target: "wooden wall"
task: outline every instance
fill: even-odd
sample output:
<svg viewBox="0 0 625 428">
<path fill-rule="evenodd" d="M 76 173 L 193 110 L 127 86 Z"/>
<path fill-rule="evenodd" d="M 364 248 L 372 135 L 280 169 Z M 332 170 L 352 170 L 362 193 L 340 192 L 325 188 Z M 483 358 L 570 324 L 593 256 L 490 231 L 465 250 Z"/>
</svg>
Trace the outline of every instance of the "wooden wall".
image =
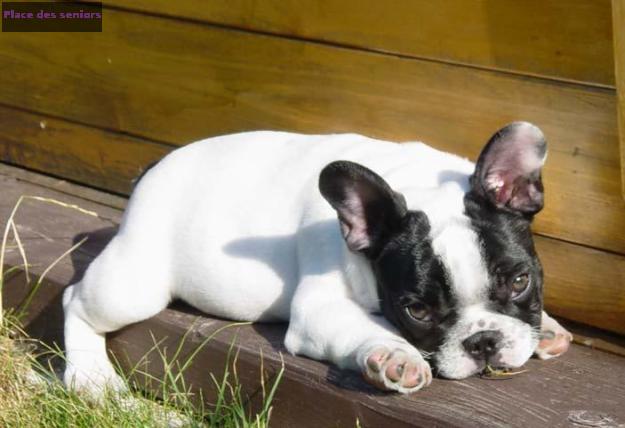
<svg viewBox="0 0 625 428">
<path fill-rule="evenodd" d="M 208 136 L 245 130 L 276 129 L 314 133 L 352 131 L 395 140 L 420 140 L 473 159 L 493 131 L 512 120 L 528 120 L 540 126 L 548 137 L 550 153 L 545 173 L 546 208 L 538 217 L 535 229 L 547 276 L 546 295 L 548 308 L 555 314 L 625 334 L 625 202 L 622 196 L 613 33 L 623 15 L 607 0 L 479 0 L 396 0 L 390 4 L 376 1 L 255 0 L 105 0 L 103 33 L 2 33 L 0 43 L 0 160 L 116 192 L 128 193 L 131 181 L 145 166 L 177 146 Z"/>
<path fill-rule="evenodd" d="M 622 195 L 625 200 L 625 0 L 612 0 L 612 3 L 614 40 L 613 45 L 615 55 L 615 77 L 617 89 L 618 109 L 618 122 L 620 141 L 620 154 L 622 186 Z"/>
</svg>

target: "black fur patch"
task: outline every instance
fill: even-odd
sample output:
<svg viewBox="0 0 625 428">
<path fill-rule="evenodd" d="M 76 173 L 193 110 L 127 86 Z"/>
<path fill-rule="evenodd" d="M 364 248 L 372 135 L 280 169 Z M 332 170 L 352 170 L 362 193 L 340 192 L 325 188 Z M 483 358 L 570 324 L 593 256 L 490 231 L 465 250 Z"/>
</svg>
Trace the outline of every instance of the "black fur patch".
<svg viewBox="0 0 625 428">
<path fill-rule="evenodd" d="M 378 291 L 384 316 L 399 329 L 404 337 L 420 350 L 428 352 L 435 352 L 443 342 L 447 331 L 454 325 L 457 319 L 455 308 L 456 302 L 451 289 L 450 281 L 442 262 L 434 252 L 429 234 L 430 226 L 425 213 L 417 211 L 410 211 L 404 216 L 399 232 L 390 238 L 376 259 L 372 263 L 378 286 Z M 425 305 L 430 311 L 431 319 L 428 323 L 416 320 L 409 315 L 407 308 L 415 304 Z"/>
<path fill-rule="evenodd" d="M 490 287 L 490 300 L 488 306 L 493 311 L 516 318 L 535 327 L 540 326 L 542 306 L 543 270 L 535 250 L 530 226 L 531 221 L 525 216 L 496 209 L 489 204 L 485 204 L 481 198 L 470 191 L 465 197 L 465 213 L 471 220 L 472 226 L 478 235 L 481 246 L 480 250 L 486 265 L 491 282 Z M 530 284 L 526 292 L 521 294 L 516 300 L 511 297 L 511 283 L 515 277 L 522 274 L 528 274 L 530 278 Z"/>
</svg>

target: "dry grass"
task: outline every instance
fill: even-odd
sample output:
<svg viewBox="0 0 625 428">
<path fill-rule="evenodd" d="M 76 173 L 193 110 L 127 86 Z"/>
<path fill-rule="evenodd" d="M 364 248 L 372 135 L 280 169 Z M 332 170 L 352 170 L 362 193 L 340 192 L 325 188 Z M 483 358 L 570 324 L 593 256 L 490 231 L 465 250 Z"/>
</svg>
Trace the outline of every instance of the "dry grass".
<svg viewBox="0 0 625 428">
<path fill-rule="evenodd" d="M 243 393 L 236 374 L 236 354 L 226 366 L 223 373 L 209 374 L 218 392 L 216 402 L 205 406 L 202 399 L 194 396 L 185 383 L 183 375 L 199 351 L 212 337 L 207 338 L 185 361 L 180 361 L 178 351 L 168 360 L 156 342 L 150 353 L 144 358 L 161 358 L 160 362 L 166 369 L 163 379 L 151 379 L 157 386 L 158 396 L 148 396 L 132 388 L 131 382 L 126 380 L 130 392 L 122 395 L 108 393 L 96 401 L 82 395 L 67 390 L 58 378 L 52 364 L 63 360 L 63 354 L 57 349 L 52 349 L 40 342 L 29 338 L 20 328 L 20 319 L 41 286 L 46 274 L 61 260 L 77 248 L 79 243 L 58 257 L 38 278 L 32 279 L 26 252 L 19 237 L 14 217 L 21 203 L 26 199 L 55 204 L 91 215 L 98 214 L 59 201 L 33 196 L 22 196 L 16 204 L 7 222 L 0 246 L 0 303 L 4 279 L 12 270 L 3 272 L 4 255 L 7 248 L 9 235 L 12 231 L 14 244 L 19 250 L 23 263 L 19 268 L 25 271 L 30 292 L 16 311 L 6 311 L 0 306 L 0 427 L 151 427 L 168 426 L 267 427 L 271 414 L 273 398 L 284 371 L 283 365 L 269 386 L 264 383 L 265 372 L 261 370 L 263 404 L 257 414 L 251 414 L 246 405 L 248 399 Z M 139 375 L 150 376 L 140 370 L 139 365 L 131 371 Z M 185 343 L 186 335 L 180 340 L 179 351 Z"/>
<path fill-rule="evenodd" d="M 263 392 L 264 406 L 257 414 L 251 414 L 246 407 L 246 401 L 232 365 L 228 365 L 223 373 L 211 375 L 218 393 L 217 402 L 206 407 L 201 400 L 193 400 L 194 396 L 184 384 L 178 370 L 167 371 L 158 391 L 159 398 L 150 398 L 135 390 L 122 395 L 107 393 L 101 399 L 96 401 L 66 389 L 47 363 L 51 355 L 58 356 L 55 351 L 41 352 L 42 344 L 26 338 L 16 339 L 5 333 L 0 336 L 0 427 L 157 427 L 162 426 L 209 427 L 268 427 L 272 407 L 271 403 L 282 374 L 281 370 L 270 386 L 270 390 Z M 175 367 L 170 360 L 169 367 Z M 171 383 L 167 378 L 176 380 Z"/>
</svg>

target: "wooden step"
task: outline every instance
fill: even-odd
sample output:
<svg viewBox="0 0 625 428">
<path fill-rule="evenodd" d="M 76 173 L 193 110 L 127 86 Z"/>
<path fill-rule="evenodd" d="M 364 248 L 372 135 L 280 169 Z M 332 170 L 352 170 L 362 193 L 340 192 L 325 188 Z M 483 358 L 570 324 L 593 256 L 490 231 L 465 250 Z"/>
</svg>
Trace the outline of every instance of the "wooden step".
<svg viewBox="0 0 625 428">
<path fill-rule="evenodd" d="M 476 377 L 460 381 L 435 379 L 431 386 L 413 395 L 405 396 L 377 391 L 363 381 L 358 373 L 340 370 L 331 365 L 287 354 L 283 346 L 285 324 L 234 325 L 231 321 L 216 319 L 178 303 L 154 317 L 107 336 L 109 349 L 126 369 L 135 365 L 147 354 L 150 361 L 149 372 L 157 377 L 162 370 L 159 357 L 152 350 L 155 340 L 168 356 L 184 341 L 180 355 L 183 359 L 209 337 L 214 336 L 201 350 L 185 376 L 186 383 L 201 389 L 208 403 L 216 392 L 210 374 L 219 377 L 227 363 L 231 344 L 238 353 L 237 372 L 251 409 L 258 405 L 261 392 L 261 357 L 266 380 L 269 384 L 284 362 L 285 371 L 276 396 L 272 418 L 272 426 L 324 427 L 329 426 L 355 426 L 357 419 L 362 427 L 444 426 L 459 427 L 488 426 L 551 427 L 588 426 L 589 421 L 603 421 L 606 427 L 625 423 L 625 358 L 575 344 L 563 358 L 544 362 L 532 359 L 526 365 L 528 372 L 507 380 L 488 380 Z M 98 217 L 46 202 L 26 200 L 18 211 L 16 222 L 34 274 L 40 274 L 52 261 L 85 236 L 90 239 L 77 250 L 51 270 L 26 319 L 29 332 L 49 342 L 62 342 L 61 292 L 66 285 L 79 279 L 87 266 L 113 235 L 121 216 L 122 199 L 4 166 L 0 171 L 0 224 L 4 224 L 19 197 L 23 195 L 38 195 L 72 204 L 96 213 Z M 4 303 L 9 306 L 17 305 L 25 295 L 23 272 L 11 276 L 5 285 Z M 10 267 L 21 263 L 17 249 L 10 247 L 5 261 Z"/>
</svg>

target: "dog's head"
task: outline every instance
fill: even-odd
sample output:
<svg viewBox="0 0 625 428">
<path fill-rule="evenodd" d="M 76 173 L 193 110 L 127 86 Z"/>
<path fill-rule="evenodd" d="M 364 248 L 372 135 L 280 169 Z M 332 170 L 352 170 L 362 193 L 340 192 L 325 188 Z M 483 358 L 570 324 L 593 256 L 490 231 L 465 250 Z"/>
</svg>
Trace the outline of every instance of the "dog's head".
<svg viewBox="0 0 625 428">
<path fill-rule="evenodd" d="M 542 307 L 543 272 L 534 248 L 530 226 L 532 218 L 543 206 L 542 166 L 546 157 L 546 144 L 542 132 L 531 124 L 519 122 L 507 126 L 492 136 L 480 155 L 467 192 L 457 196 L 462 207 L 457 215 L 438 215 L 439 211 L 409 211 L 403 195 L 393 191 L 381 177 L 361 165 L 342 161 L 332 163 L 322 171 L 319 182 L 321 193 L 337 211 L 342 233 L 349 249 L 363 254 L 370 260 L 376 278 L 383 314 L 420 350 L 431 354 L 431 359 L 441 375 L 450 378 L 463 378 L 478 372 L 488 364 L 498 367 L 517 367 L 525 363 L 537 346 Z"/>
</svg>

